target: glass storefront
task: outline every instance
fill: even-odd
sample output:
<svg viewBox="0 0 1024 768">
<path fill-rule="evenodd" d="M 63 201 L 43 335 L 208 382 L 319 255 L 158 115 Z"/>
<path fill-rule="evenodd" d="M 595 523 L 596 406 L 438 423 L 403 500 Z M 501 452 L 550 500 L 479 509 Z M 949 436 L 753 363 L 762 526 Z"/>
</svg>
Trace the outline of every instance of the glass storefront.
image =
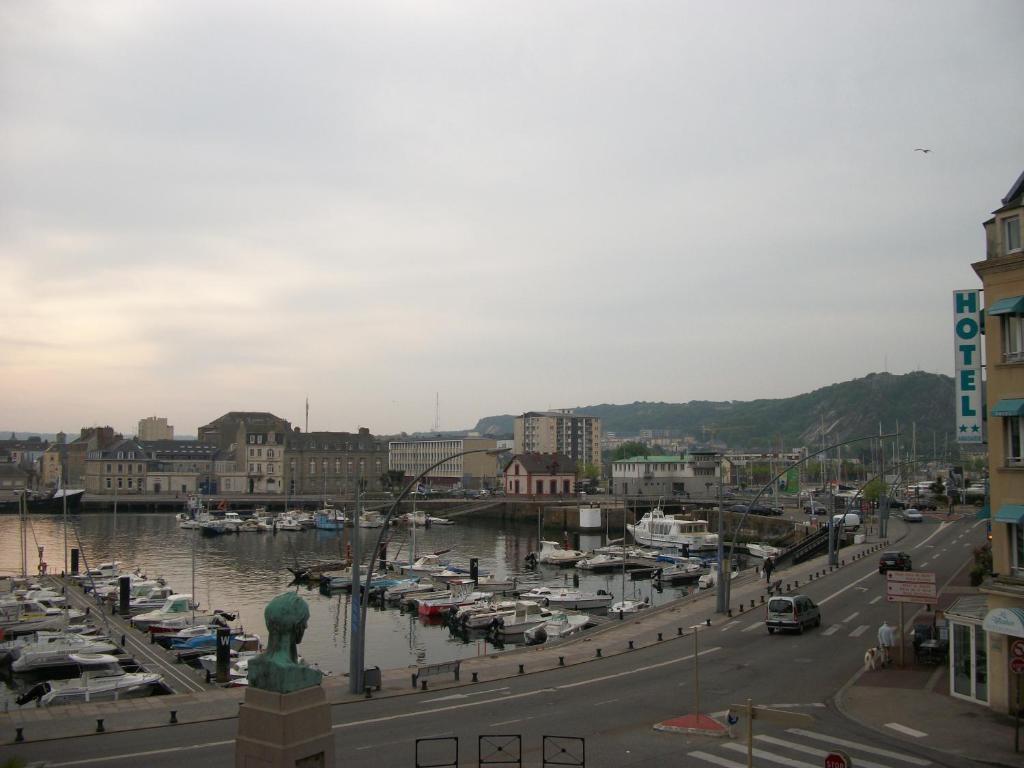
<svg viewBox="0 0 1024 768">
<path fill-rule="evenodd" d="M 986 704 L 988 700 L 987 673 L 987 632 L 979 625 L 965 624 L 952 622 L 951 682 L 952 694 Z"/>
</svg>

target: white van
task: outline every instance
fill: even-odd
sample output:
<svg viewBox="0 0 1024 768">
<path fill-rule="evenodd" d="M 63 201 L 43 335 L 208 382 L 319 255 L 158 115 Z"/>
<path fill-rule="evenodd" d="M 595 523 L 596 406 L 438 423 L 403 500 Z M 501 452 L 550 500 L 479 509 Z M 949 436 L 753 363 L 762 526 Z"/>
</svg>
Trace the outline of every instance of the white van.
<svg viewBox="0 0 1024 768">
<path fill-rule="evenodd" d="M 852 512 L 848 512 L 844 514 L 837 514 L 833 516 L 832 521 L 833 527 L 843 526 L 844 530 L 854 531 L 858 530 L 861 524 L 861 520 L 858 514 Z"/>
</svg>

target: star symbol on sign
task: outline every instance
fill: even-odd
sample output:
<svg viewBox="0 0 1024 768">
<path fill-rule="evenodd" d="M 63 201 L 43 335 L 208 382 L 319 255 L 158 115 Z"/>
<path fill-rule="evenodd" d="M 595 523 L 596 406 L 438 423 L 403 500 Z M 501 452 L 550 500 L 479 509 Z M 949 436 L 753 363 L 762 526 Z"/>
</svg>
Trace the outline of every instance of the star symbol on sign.
<svg viewBox="0 0 1024 768">
<path fill-rule="evenodd" d="M 962 424 L 959 427 L 959 431 L 963 433 L 967 431 L 967 426 Z"/>
<path fill-rule="evenodd" d="M 976 425 L 972 425 L 971 430 L 971 431 L 976 433 L 977 432 L 979 431 L 979 426 L 975 424 Z"/>
</svg>

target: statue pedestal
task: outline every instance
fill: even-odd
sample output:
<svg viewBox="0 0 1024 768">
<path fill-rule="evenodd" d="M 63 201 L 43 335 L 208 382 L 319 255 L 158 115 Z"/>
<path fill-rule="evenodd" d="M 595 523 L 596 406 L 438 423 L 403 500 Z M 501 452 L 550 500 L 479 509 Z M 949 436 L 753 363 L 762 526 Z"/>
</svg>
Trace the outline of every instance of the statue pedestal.
<svg viewBox="0 0 1024 768">
<path fill-rule="evenodd" d="M 290 693 L 283 694 L 252 688 L 246 688 L 244 704 L 240 710 L 235 752 L 235 768 L 335 768 L 335 754 L 330 711 L 323 688 L 319 685 Z"/>
</svg>

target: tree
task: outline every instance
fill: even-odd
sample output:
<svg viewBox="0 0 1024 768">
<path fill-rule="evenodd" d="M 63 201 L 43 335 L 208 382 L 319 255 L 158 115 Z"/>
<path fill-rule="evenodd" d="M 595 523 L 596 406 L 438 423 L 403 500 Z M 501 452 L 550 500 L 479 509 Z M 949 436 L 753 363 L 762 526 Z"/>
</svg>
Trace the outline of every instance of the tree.
<svg viewBox="0 0 1024 768">
<path fill-rule="evenodd" d="M 394 492 L 396 488 L 400 488 L 404 484 L 405 474 L 403 470 L 389 470 L 382 473 L 380 477 L 380 483 L 382 489 Z"/>
<path fill-rule="evenodd" d="M 599 466 L 587 463 L 582 465 L 580 472 L 581 477 L 590 480 L 599 480 L 601 475 L 601 470 Z"/>
<path fill-rule="evenodd" d="M 885 485 L 880 478 L 875 478 L 865 485 L 862 490 L 862 497 L 869 502 L 877 502 L 885 489 Z"/>
<path fill-rule="evenodd" d="M 646 444 L 634 441 L 630 441 L 622 444 L 615 450 L 612 456 L 613 461 L 622 460 L 638 456 L 645 456 L 650 455 L 650 449 Z"/>
</svg>

